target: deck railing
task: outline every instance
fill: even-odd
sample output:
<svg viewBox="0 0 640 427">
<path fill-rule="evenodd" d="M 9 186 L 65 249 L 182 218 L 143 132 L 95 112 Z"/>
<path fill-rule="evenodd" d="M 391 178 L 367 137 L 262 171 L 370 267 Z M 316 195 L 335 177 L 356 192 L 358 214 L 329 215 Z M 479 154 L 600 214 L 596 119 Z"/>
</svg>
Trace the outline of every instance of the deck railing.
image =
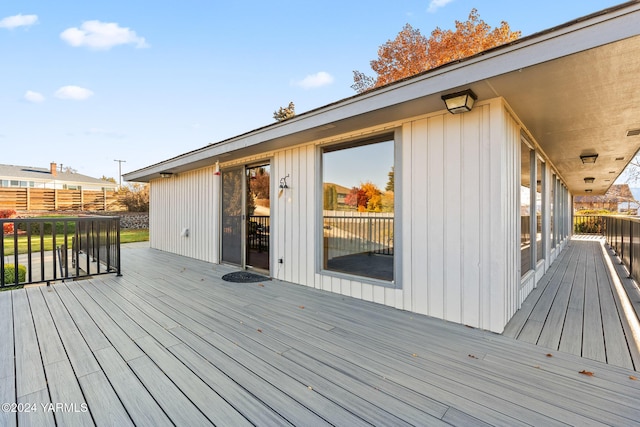
<svg viewBox="0 0 640 427">
<path fill-rule="evenodd" d="M 640 283 L 640 219 L 633 217 L 607 216 L 603 216 L 604 231 L 603 233 L 607 241 L 611 247 L 616 253 L 629 272 L 630 277 Z"/>
<path fill-rule="evenodd" d="M 247 244 L 249 250 L 256 250 L 260 252 L 269 252 L 270 216 L 260 215 L 252 215 L 248 217 Z"/>
<path fill-rule="evenodd" d="M 605 216 L 583 215 L 574 215 L 574 234 L 597 234 L 604 235 L 604 220 Z"/>
<path fill-rule="evenodd" d="M 95 216 L 91 217 L 0 219 L 3 231 L 0 235 L 0 287 L 40 283 L 114 273 L 121 275 L 120 252 L 120 217 Z"/>
<path fill-rule="evenodd" d="M 324 222 L 325 238 L 330 242 L 328 245 L 329 254 L 328 259 L 338 256 L 357 253 L 366 253 L 388 255 L 393 255 L 394 248 L 393 241 L 394 217 L 360 216 L 331 216 L 324 216 Z"/>
<path fill-rule="evenodd" d="M 604 236 L 608 244 L 614 251 L 633 279 L 640 283 L 640 218 L 634 217 L 622 216 L 574 215 L 574 234 L 598 234 Z"/>
</svg>

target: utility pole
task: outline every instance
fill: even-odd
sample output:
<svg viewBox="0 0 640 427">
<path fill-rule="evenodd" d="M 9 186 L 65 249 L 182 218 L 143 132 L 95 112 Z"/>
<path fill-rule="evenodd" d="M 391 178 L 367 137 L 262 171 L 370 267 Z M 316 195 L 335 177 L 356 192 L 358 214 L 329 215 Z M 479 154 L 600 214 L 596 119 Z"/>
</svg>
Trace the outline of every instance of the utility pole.
<svg viewBox="0 0 640 427">
<path fill-rule="evenodd" d="M 119 163 L 119 188 L 121 188 L 122 184 L 122 179 L 121 166 L 123 162 L 126 162 L 126 160 L 121 160 L 115 159 L 113 160 Z"/>
</svg>

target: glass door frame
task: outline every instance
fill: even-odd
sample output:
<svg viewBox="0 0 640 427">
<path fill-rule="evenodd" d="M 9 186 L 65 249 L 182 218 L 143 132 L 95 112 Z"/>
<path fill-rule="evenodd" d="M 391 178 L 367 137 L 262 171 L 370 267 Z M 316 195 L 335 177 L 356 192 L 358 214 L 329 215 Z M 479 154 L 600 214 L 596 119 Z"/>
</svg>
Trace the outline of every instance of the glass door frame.
<svg viewBox="0 0 640 427">
<path fill-rule="evenodd" d="M 221 179 L 220 188 L 220 238 L 219 242 L 220 256 L 220 262 L 226 264 L 237 266 L 246 270 L 253 270 L 270 275 L 272 260 L 271 248 L 273 239 L 270 230 L 268 240 L 268 265 L 267 269 L 252 266 L 247 264 L 249 247 L 248 242 L 249 237 L 248 228 L 249 219 L 247 198 L 249 193 L 247 174 L 249 170 L 265 166 L 269 168 L 269 206 L 271 206 L 273 198 L 272 199 L 274 181 L 271 172 L 273 161 L 269 158 L 261 161 L 238 165 L 233 165 L 227 168 L 221 169 L 221 178 L 226 172 L 241 171 L 241 189 L 242 195 L 241 206 L 240 233 L 240 264 L 224 259 L 223 234 L 224 236 L 224 193 L 224 179 Z M 269 228 L 272 223 L 272 216 L 270 210 L 269 217 Z"/>
</svg>

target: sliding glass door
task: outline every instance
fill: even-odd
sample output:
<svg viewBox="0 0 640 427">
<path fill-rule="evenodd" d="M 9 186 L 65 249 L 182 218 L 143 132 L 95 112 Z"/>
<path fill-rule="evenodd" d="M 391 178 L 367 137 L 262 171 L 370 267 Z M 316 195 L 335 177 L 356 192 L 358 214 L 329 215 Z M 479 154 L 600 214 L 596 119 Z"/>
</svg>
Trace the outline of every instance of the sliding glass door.
<svg viewBox="0 0 640 427">
<path fill-rule="evenodd" d="M 244 268 L 253 268 L 269 271 L 270 261 L 269 251 L 270 243 L 270 164 L 260 164 L 229 169 L 222 172 L 222 209 L 221 218 L 222 236 L 221 243 L 222 261 L 240 266 Z"/>
</svg>

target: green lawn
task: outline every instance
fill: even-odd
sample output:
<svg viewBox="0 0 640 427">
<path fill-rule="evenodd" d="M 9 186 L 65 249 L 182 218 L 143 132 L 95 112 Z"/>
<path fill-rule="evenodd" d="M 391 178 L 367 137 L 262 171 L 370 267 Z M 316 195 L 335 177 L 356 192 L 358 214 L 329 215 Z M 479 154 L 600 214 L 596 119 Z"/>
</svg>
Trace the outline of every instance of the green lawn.
<svg viewBox="0 0 640 427">
<path fill-rule="evenodd" d="M 145 229 L 141 230 L 133 230 L 128 229 L 124 230 L 121 230 L 121 243 L 129 243 L 145 241 L 149 241 L 149 231 Z M 4 237 L 4 255 L 14 255 L 14 237 Z M 18 236 L 18 254 L 28 253 L 28 242 L 26 236 Z M 32 236 L 31 248 L 32 252 L 40 251 L 40 240 L 39 236 Z M 44 236 L 43 242 L 45 251 L 49 251 L 53 250 L 52 236 Z M 56 243 L 58 246 L 64 243 L 63 237 L 57 236 Z M 71 248 L 71 237 L 68 240 L 68 247 Z"/>
</svg>

